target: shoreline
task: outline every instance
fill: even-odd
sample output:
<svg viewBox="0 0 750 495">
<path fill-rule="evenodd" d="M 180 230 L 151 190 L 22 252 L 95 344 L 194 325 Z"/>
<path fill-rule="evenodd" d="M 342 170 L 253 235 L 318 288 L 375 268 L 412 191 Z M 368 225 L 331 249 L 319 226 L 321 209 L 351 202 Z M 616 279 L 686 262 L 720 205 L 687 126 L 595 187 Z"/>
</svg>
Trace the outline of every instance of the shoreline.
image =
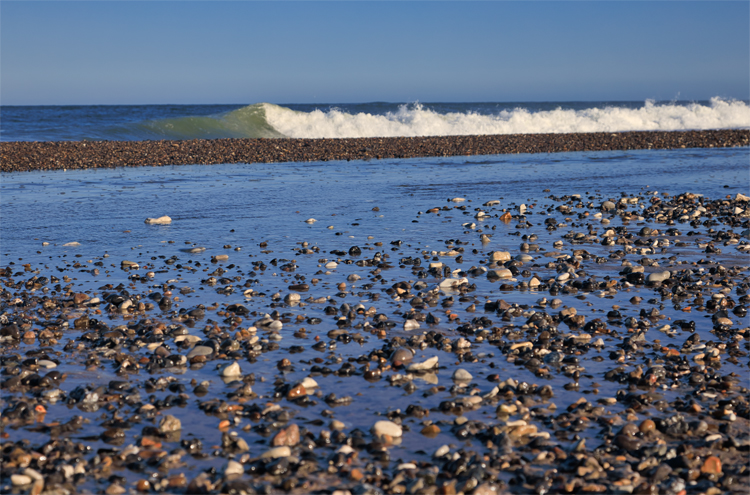
<svg viewBox="0 0 750 495">
<path fill-rule="evenodd" d="M 727 129 L 700 131 L 640 131 L 608 133 L 538 134 L 418 137 L 307 139 L 288 138 L 167 140 L 159 141 L 114 141 L 0 142 L 0 172 L 18 172 L 69 169 L 113 168 L 131 166 L 193 165 L 198 164 L 300 162 L 344 160 L 395 159 L 440 156 L 480 155 L 621 150 L 737 147 L 750 145 L 750 130 Z"/>
</svg>

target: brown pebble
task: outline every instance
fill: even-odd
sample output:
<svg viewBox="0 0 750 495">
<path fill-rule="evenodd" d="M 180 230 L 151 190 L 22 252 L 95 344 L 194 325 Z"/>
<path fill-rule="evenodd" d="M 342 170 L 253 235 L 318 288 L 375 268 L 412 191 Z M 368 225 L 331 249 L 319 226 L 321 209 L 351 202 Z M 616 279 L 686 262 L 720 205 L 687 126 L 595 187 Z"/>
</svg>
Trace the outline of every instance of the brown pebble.
<svg viewBox="0 0 750 495">
<path fill-rule="evenodd" d="M 651 432 L 655 430 L 655 425 L 654 421 L 650 419 L 646 419 L 640 424 L 639 429 L 640 432 L 645 434 Z"/>
<path fill-rule="evenodd" d="M 721 461 L 718 457 L 714 456 L 708 456 L 701 467 L 701 473 L 708 474 L 718 475 L 722 474 L 722 465 Z"/>
<path fill-rule="evenodd" d="M 296 424 L 292 424 L 285 428 L 280 430 L 274 437 L 272 441 L 272 446 L 293 446 L 299 443 L 300 435 L 299 428 Z"/>
<path fill-rule="evenodd" d="M 431 425 L 426 426 L 421 430 L 421 434 L 430 438 L 434 438 L 441 431 L 439 427 L 438 426 L 434 424 L 429 424 Z"/>
<path fill-rule="evenodd" d="M 142 479 L 141 479 L 136 482 L 136 490 L 140 492 L 147 492 L 151 490 L 151 484 L 148 480 Z"/>
<path fill-rule="evenodd" d="M 290 389 L 287 394 L 287 399 L 294 399 L 302 396 L 306 396 L 307 395 L 307 391 L 305 387 L 304 386 L 300 384 Z"/>
</svg>

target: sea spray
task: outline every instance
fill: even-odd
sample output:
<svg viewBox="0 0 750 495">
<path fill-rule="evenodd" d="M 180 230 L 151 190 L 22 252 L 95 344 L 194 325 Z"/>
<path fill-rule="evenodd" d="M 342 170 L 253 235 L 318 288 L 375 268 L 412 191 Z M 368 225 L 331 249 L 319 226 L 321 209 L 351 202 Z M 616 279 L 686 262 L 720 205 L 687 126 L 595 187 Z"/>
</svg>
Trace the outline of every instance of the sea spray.
<svg viewBox="0 0 750 495">
<path fill-rule="evenodd" d="M 750 128 L 750 107 L 747 103 L 714 98 L 707 104 L 659 104 L 648 100 L 639 109 L 613 105 L 580 109 L 558 107 L 551 110 L 534 110 L 521 106 L 510 109 L 500 109 L 494 113 L 481 113 L 475 110 L 442 113 L 431 106 L 417 103 L 400 105 L 398 110 L 379 114 L 361 112 L 353 114 L 336 107 L 323 111 L 300 112 L 274 105 L 264 104 L 267 121 L 275 130 L 288 137 L 303 138 L 391 137 L 509 134 L 601 132 L 700 130 L 726 128 Z"/>
</svg>

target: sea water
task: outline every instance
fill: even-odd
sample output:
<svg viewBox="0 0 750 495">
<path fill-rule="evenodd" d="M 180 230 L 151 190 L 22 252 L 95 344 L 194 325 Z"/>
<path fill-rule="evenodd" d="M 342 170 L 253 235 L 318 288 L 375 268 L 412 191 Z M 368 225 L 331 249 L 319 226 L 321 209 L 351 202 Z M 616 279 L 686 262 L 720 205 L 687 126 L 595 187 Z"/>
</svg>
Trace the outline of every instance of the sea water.
<svg viewBox="0 0 750 495">
<path fill-rule="evenodd" d="M 87 252 L 127 254 L 134 245 L 153 249 L 166 240 L 188 241 L 213 247 L 219 242 L 244 244 L 272 240 L 290 249 L 298 240 L 341 242 L 334 234 L 341 233 L 358 241 L 374 234 L 395 239 L 439 239 L 456 233 L 442 231 L 437 224 L 428 229 L 423 222 L 413 223 L 415 213 L 445 204 L 447 197 L 464 196 L 473 200 L 472 208 L 495 198 L 504 206 L 541 202 L 546 196 L 572 194 L 619 197 L 621 193 L 649 192 L 674 194 L 693 192 L 716 198 L 727 194 L 748 193 L 748 148 L 710 150 L 702 149 L 534 154 L 297 163 L 200 165 L 9 173 L 1 175 L 2 256 L 24 253 L 25 259 L 42 259 L 68 242 L 80 242 Z M 144 218 L 168 215 L 174 220 L 172 226 L 156 228 L 143 225 Z M 320 221 L 311 226 L 302 221 L 312 217 Z M 502 239 L 500 243 L 515 243 L 518 239 Z M 41 248 L 42 242 L 50 242 L 50 247 Z"/>
<path fill-rule="evenodd" d="M 750 106 L 747 101 L 729 100 L 716 97 L 707 101 L 689 102 L 618 102 L 418 103 L 315 104 L 187 105 L 84 106 L 5 106 L 1 108 L 0 140 L 8 141 L 208 139 L 219 138 L 326 138 L 551 133 L 692 130 L 731 128 L 750 128 Z"/>
</svg>

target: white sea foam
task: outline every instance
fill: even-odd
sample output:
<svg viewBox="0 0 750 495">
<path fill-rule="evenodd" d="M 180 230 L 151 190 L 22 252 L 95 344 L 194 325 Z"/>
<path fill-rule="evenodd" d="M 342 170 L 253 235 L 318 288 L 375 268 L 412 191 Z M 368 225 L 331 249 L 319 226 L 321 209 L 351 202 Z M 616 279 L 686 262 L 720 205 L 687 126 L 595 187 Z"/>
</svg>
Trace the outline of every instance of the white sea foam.
<svg viewBox="0 0 750 495">
<path fill-rule="evenodd" d="M 728 128 L 750 128 L 750 106 L 745 102 L 714 97 L 708 104 L 665 104 L 648 101 L 640 108 L 609 106 L 576 110 L 559 108 L 553 110 L 533 111 L 521 107 L 488 115 L 473 112 L 459 113 L 439 113 L 417 103 L 400 106 L 398 110 L 381 115 L 366 113 L 349 113 L 335 108 L 324 111 L 301 112 L 266 103 L 262 104 L 267 122 L 273 129 L 287 137 L 298 138 L 391 137 L 498 134 L 651 131 L 697 130 Z"/>
</svg>

